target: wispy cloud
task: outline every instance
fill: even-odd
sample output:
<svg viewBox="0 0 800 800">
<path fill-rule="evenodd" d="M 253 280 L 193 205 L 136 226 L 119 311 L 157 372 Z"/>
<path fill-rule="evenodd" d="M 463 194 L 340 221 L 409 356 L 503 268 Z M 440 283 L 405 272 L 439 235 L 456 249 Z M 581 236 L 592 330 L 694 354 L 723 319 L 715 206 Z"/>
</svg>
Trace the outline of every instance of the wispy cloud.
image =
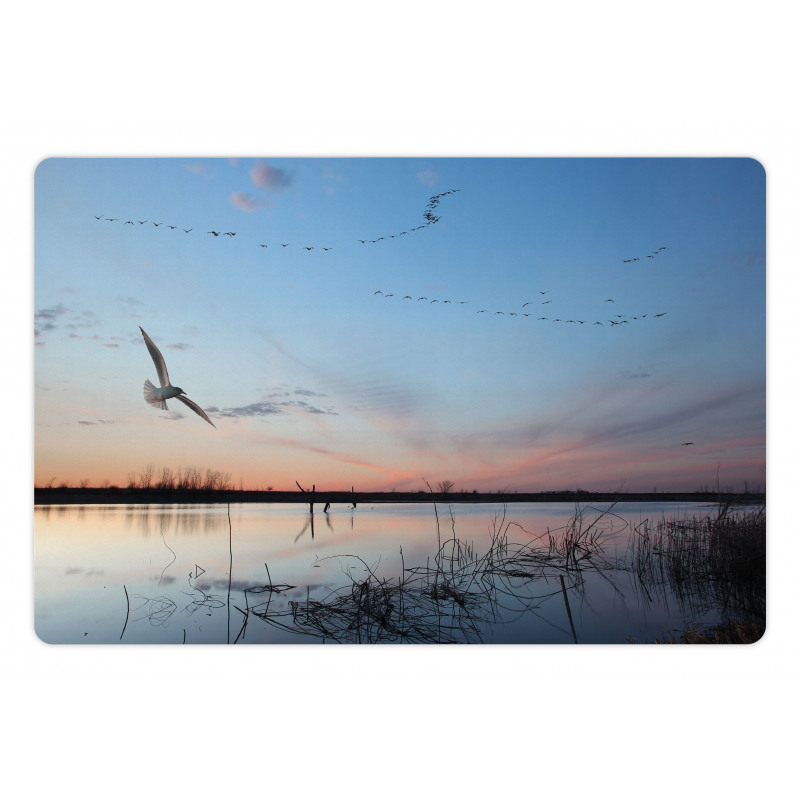
<svg viewBox="0 0 800 800">
<path fill-rule="evenodd" d="M 313 405 L 304 399 L 296 399 L 298 395 L 302 398 L 309 397 L 323 398 L 327 396 L 309 389 L 300 388 L 290 391 L 280 387 L 263 395 L 263 400 L 242 406 L 225 408 L 211 407 L 205 410 L 216 413 L 223 417 L 261 417 L 285 414 L 294 409 L 317 415 L 339 415 L 332 407 L 321 408 L 317 405 Z"/>
<path fill-rule="evenodd" d="M 42 333 L 52 330 L 56 328 L 55 324 L 50 322 L 46 322 L 46 323 L 35 326 L 34 331 L 34 336 L 38 337 L 42 335 Z"/>
<path fill-rule="evenodd" d="M 265 204 L 258 201 L 249 194 L 244 192 L 233 192 L 230 196 L 230 201 L 235 207 L 252 214 Z"/>
<path fill-rule="evenodd" d="M 626 379 L 643 379 L 647 378 L 652 377 L 652 373 L 646 372 L 625 372 L 622 376 Z"/>
<path fill-rule="evenodd" d="M 93 421 L 83 420 L 77 420 L 78 424 L 84 426 L 91 426 L 101 424 L 115 424 L 115 420 L 98 419 Z"/>
<path fill-rule="evenodd" d="M 121 342 L 129 342 L 132 340 L 116 336 L 102 336 L 95 334 L 87 338 L 90 340 L 97 342 L 103 346 L 109 348 L 118 348 Z M 79 339 L 84 337 L 75 337 Z"/>
<path fill-rule="evenodd" d="M 302 401 L 291 401 L 290 405 L 297 407 L 307 412 L 307 413 L 323 415 L 337 415 L 337 412 L 330 410 L 323 410 Z"/>
<path fill-rule="evenodd" d="M 396 378 L 394 374 L 386 375 L 378 374 L 370 364 L 343 371 L 331 370 L 297 357 L 284 343 L 270 335 L 265 335 L 266 340 L 284 357 L 308 371 L 315 382 L 321 384 L 347 405 L 347 413 L 354 412 L 382 430 L 401 431 L 404 438 L 408 436 L 415 438 L 414 430 L 420 409 L 421 399 L 417 391 Z M 298 389 L 295 393 L 302 396 L 310 396 L 307 389 Z M 312 396 L 324 397 L 328 395 L 316 393 Z M 312 406 L 308 413 L 319 413 L 314 411 Z M 324 413 L 335 413 L 329 409 Z"/>
<path fill-rule="evenodd" d="M 212 177 L 212 174 L 206 165 L 199 162 L 192 162 L 194 163 L 184 165 L 185 169 L 193 174 L 202 176 L 208 178 Z"/>
<path fill-rule="evenodd" d="M 167 419 L 174 421 L 180 420 L 184 419 L 184 415 L 177 411 L 167 411 L 167 413 L 161 414 L 159 416 L 160 418 Z"/>
<path fill-rule="evenodd" d="M 131 296 L 118 296 L 116 299 L 121 305 L 123 309 L 122 313 L 129 319 L 140 320 L 141 311 L 140 307 L 144 305 L 142 301 L 135 297 Z"/>
<path fill-rule="evenodd" d="M 763 273 L 765 267 L 766 257 L 766 253 L 764 249 L 743 248 L 726 254 L 725 259 L 728 263 L 730 267 L 738 272 L 749 271 L 754 268 L 759 270 L 759 274 Z"/>
<path fill-rule="evenodd" d="M 254 185 L 272 190 L 283 190 L 288 188 L 291 184 L 291 179 L 287 173 L 280 169 L 271 166 L 265 162 L 258 160 L 251 169 L 249 174 Z"/>
<path fill-rule="evenodd" d="M 220 409 L 216 407 L 207 408 L 206 411 L 216 413 L 223 417 L 233 418 L 238 417 L 260 417 L 284 414 L 290 409 L 298 409 L 310 414 L 325 415 L 337 415 L 337 412 L 331 409 L 321 409 L 301 400 L 284 400 L 279 402 L 268 400 L 254 403 L 244 406 Z"/>
<path fill-rule="evenodd" d="M 324 167 L 322 173 L 323 179 L 337 183 L 342 183 L 346 180 L 343 174 L 338 172 L 330 167 Z"/>
<path fill-rule="evenodd" d="M 254 403 L 244 406 L 221 409 L 213 406 L 206 409 L 208 413 L 216 413 L 224 417 L 256 417 L 273 415 L 283 413 L 281 404 L 266 401 Z"/>
<path fill-rule="evenodd" d="M 330 457 L 336 462 L 372 471 L 378 474 L 389 476 L 387 480 L 388 485 L 396 485 L 398 475 L 405 474 L 400 470 L 367 460 L 361 455 L 355 456 L 348 452 L 341 451 L 331 448 L 309 443 L 307 439 L 285 437 L 270 435 L 269 440 L 270 445 L 278 445 L 296 452 L 307 452 Z M 414 478 L 419 480 L 414 471 Z"/>
<path fill-rule="evenodd" d="M 365 378 L 351 382 L 343 382 L 339 388 L 343 392 L 348 394 L 354 402 L 354 407 L 360 410 L 377 414 L 395 420 L 406 418 L 418 409 L 419 403 L 419 398 L 414 392 L 403 385 L 390 379 L 374 378 Z"/>
<path fill-rule="evenodd" d="M 49 308 L 44 308 L 34 313 L 34 336 L 39 337 L 44 333 L 53 330 L 57 327 L 56 322 L 59 318 L 68 313 L 69 310 L 61 303 L 57 305 Z"/>
<path fill-rule="evenodd" d="M 703 469 L 708 469 L 708 458 L 721 460 L 734 449 L 729 430 L 746 431 L 735 443 L 735 448 L 758 447 L 764 436 L 757 426 L 763 423 L 764 384 L 745 383 L 706 393 L 697 398 L 679 397 L 665 403 L 652 401 L 653 392 L 644 389 L 654 381 L 638 381 L 634 396 L 632 387 L 607 397 L 599 390 L 588 405 L 579 401 L 533 415 L 530 419 L 447 434 L 440 431 L 419 431 L 407 439 L 418 454 L 418 459 L 451 458 L 464 454 L 463 463 L 472 463 L 471 474 L 478 483 L 517 482 L 528 485 L 532 476 L 538 476 L 549 485 L 562 481 L 567 488 L 573 478 L 588 482 L 591 475 L 596 486 L 609 484 L 608 464 L 614 464 L 618 476 L 636 478 L 646 464 L 648 474 L 659 475 L 672 468 L 676 460 L 688 456 L 703 456 Z M 679 444 L 688 438 L 701 443 L 689 453 Z M 718 444 L 720 453 L 712 457 L 706 450 Z"/>
<path fill-rule="evenodd" d="M 439 176 L 435 171 L 429 170 L 425 170 L 417 173 L 416 174 L 417 179 L 426 186 L 433 187 L 438 182 Z"/>
<path fill-rule="evenodd" d="M 163 345 L 167 348 L 183 351 L 192 348 L 192 345 L 184 343 L 179 342 L 177 343 Z"/>
<path fill-rule="evenodd" d="M 334 450 L 317 445 L 309 444 L 306 439 L 300 439 L 275 436 L 269 436 L 269 443 L 279 445 L 295 451 L 301 451 L 314 453 L 327 456 L 332 456 L 336 455 Z"/>
<path fill-rule="evenodd" d="M 84 329 L 94 327 L 99 324 L 99 319 L 92 311 L 80 311 L 73 314 L 66 326 L 68 329 L 75 330 Z"/>
<path fill-rule="evenodd" d="M 650 410 L 645 408 L 621 422 L 613 420 L 606 426 L 598 426 L 595 436 L 600 440 L 607 442 L 617 442 L 623 439 L 660 431 L 677 433 L 692 426 L 707 425 L 708 417 L 718 417 L 744 402 L 751 400 L 759 400 L 765 396 L 764 386 L 754 383 L 749 383 L 738 386 L 733 386 L 695 398 L 689 398 L 670 407 Z"/>
<path fill-rule="evenodd" d="M 58 305 L 50 308 L 41 309 L 34 314 L 34 320 L 36 321 L 43 320 L 52 321 L 64 314 L 69 310 L 60 302 Z"/>
<path fill-rule="evenodd" d="M 329 167 L 325 167 L 322 172 L 322 176 L 324 183 L 322 190 L 326 195 L 334 195 L 336 192 L 336 185 L 341 184 L 345 182 L 345 176 Z"/>
</svg>

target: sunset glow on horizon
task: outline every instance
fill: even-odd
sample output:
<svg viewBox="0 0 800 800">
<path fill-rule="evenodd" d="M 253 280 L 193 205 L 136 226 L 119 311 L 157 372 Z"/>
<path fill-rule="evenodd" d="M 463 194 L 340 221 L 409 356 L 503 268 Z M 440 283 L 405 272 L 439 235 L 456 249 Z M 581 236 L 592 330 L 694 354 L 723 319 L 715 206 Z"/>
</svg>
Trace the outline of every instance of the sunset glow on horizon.
<svg viewBox="0 0 800 800">
<path fill-rule="evenodd" d="M 147 466 L 222 471 L 236 488 L 290 490 L 314 484 L 319 491 L 416 491 L 449 479 L 457 490 L 694 491 L 703 488 L 766 488 L 766 193 L 764 169 L 752 159 L 287 158 L 45 159 L 35 175 L 35 372 L 34 465 L 36 485 L 124 485 Z M 145 403 L 144 379 L 159 383 L 139 326 L 162 351 L 171 381 L 206 411 L 216 429 L 174 399 L 163 412 Z"/>
</svg>

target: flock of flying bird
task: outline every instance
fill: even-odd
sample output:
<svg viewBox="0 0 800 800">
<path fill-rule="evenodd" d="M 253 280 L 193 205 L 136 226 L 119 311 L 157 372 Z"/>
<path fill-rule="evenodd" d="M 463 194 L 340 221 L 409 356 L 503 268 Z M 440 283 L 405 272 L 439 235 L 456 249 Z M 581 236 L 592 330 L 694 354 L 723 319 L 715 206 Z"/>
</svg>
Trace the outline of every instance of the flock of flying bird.
<svg viewBox="0 0 800 800">
<path fill-rule="evenodd" d="M 236 236 L 237 232 L 228 231 L 226 232 L 211 230 L 206 233 L 215 237 L 227 236 L 232 238 Z M 173 225 L 167 225 L 166 227 L 172 230 L 181 230 L 186 234 L 190 233 L 195 229 L 183 229 L 182 227 Z M 137 220 L 135 222 L 132 220 L 126 220 L 124 225 L 134 225 L 137 221 L 141 226 L 149 222 L 149 220 Z M 115 222 L 120 218 L 110 218 L 94 215 L 95 220 Z M 305 246 L 302 248 L 308 251 L 318 249 L 313 246 Z M 165 223 L 160 222 L 151 222 L 155 227 L 159 227 Z M 324 251 L 332 250 L 331 246 L 319 248 Z M 266 248 L 270 245 L 261 243 L 259 247 Z M 286 247 L 291 246 L 287 243 L 281 243 L 281 247 Z"/>
<path fill-rule="evenodd" d="M 390 240 L 422 229 L 439 221 L 440 217 L 433 214 L 441 198 L 459 191 L 459 189 L 452 189 L 430 197 L 424 213 L 425 223 L 393 235 L 389 235 Z M 126 220 L 123 225 L 131 225 L 135 227 L 136 222 L 142 226 L 149 222 L 156 227 L 161 227 L 164 223 L 147 220 Z M 235 237 L 237 232 L 230 231 L 226 232 L 211 230 L 206 233 L 216 238 L 221 236 Z M 169 224 L 165 226 L 173 231 L 181 230 L 186 234 L 191 233 L 195 228 L 185 229 L 179 226 Z M 102 215 L 93 215 L 96 220 L 113 222 L 120 221 L 120 218 L 109 218 Z M 357 239 L 361 244 L 382 242 L 386 237 L 382 236 L 371 240 Z M 328 251 L 334 248 L 328 247 L 303 246 L 304 250 L 309 251 L 317 249 Z M 264 243 L 259 243 L 260 248 L 268 248 L 270 244 Z M 290 243 L 279 243 L 282 248 L 290 247 Z"/>
<path fill-rule="evenodd" d="M 423 217 L 426 221 L 424 224 L 411 228 L 407 231 L 403 231 L 388 237 L 394 239 L 407 234 L 421 230 L 430 225 L 434 224 L 440 220 L 440 216 L 435 216 L 433 212 L 437 207 L 442 197 L 453 194 L 460 191 L 459 189 L 453 189 L 431 196 L 426 207 Z M 372 243 L 377 243 L 386 239 L 382 236 L 376 239 L 368 240 L 359 239 L 360 244 Z"/>
<path fill-rule="evenodd" d="M 531 311 L 525 312 L 520 310 L 533 305 L 535 301 L 528 301 L 523 303 L 519 311 L 496 311 L 492 312 L 484 308 L 477 310 L 476 314 L 488 313 L 492 316 L 501 315 L 534 318 L 538 321 L 550 321 L 556 323 L 570 323 L 578 325 L 587 324 L 587 320 L 577 319 L 563 319 L 559 317 L 539 316 Z M 612 326 L 621 325 L 647 318 L 649 316 L 654 319 L 663 317 L 668 312 L 662 312 L 650 315 L 648 312 L 626 318 L 626 314 L 614 314 L 615 319 L 609 319 L 608 323 Z M 416 303 L 423 301 L 430 305 L 438 302 L 443 306 L 447 304 L 455 304 L 451 299 L 430 299 L 426 296 L 421 296 L 416 298 Z M 380 295 L 385 299 L 400 296 L 390 292 L 385 293 L 381 290 L 373 291 L 373 297 Z M 541 305 L 548 305 L 553 302 L 552 298 L 545 300 L 538 299 Z M 603 321 L 593 321 L 592 326 L 604 326 Z M 455 301 L 456 305 L 467 305 L 468 301 L 461 300 Z M 549 290 L 538 290 L 541 296 L 549 295 Z M 403 295 L 402 300 L 415 300 L 411 295 Z M 605 303 L 615 303 L 614 298 L 606 298 Z"/>
<path fill-rule="evenodd" d="M 212 422 L 202 408 L 186 397 L 182 389 L 171 386 L 163 356 L 148 335 L 140 328 L 148 350 L 153 360 L 159 380 L 160 386 L 156 387 L 148 379 L 144 384 L 145 401 L 156 407 L 166 409 L 166 398 L 177 398 L 213 426 Z M 552 303 L 554 298 L 542 299 L 550 290 L 538 290 L 540 297 L 537 301 L 525 301 L 518 311 L 491 311 L 484 308 L 477 310 L 475 314 L 485 314 L 534 318 L 538 321 L 581 325 L 588 324 L 588 320 L 541 316 L 532 312 L 532 308 L 536 302 L 544 306 Z M 423 216 L 425 224 L 388 236 L 391 240 L 439 222 L 440 217 L 433 214 L 443 197 L 456 193 L 460 189 L 452 189 L 430 197 Z M 608 319 L 609 326 L 616 326 L 647 318 L 648 314 L 644 313 L 628 318 L 623 314 L 614 314 L 614 319 Z M 432 298 L 421 296 L 416 298 L 416 303 L 423 301 L 430 305 L 438 303 L 442 306 L 449 304 L 467 305 L 469 301 Z M 644 259 L 654 259 L 666 251 L 668 247 L 662 246 L 646 255 Z M 207 232 L 215 238 L 222 236 L 235 237 L 237 232 L 229 231 L 225 232 L 212 230 Z M 125 220 L 124 225 L 146 225 L 150 220 Z M 383 242 L 387 238 L 382 236 L 371 240 L 357 239 L 362 244 Z M 380 295 L 385 299 L 396 297 L 393 292 L 386 293 L 377 289 L 372 295 Z M 120 219 L 94 215 L 96 220 L 115 222 Z M 639 256 L 622 260 L 623 263 L 632 263 L 642 260 Z M 649 316 L 653 319 L 665 316 L 666 311 Z M 591 326 L 603 326 L 604 322 L 596 319 Z M 411 295 L 403 295 L 402 300 L 415 301 Z M 186 234 L 192 233 L 193 228 L 181 229 Z M 166 225 L 170 230 L 179 230 L 178 226 Z M 315 246 L 303 246 L 306 251 L 314 250 Z M 607 298 L 604 303 L 615 303 L 614 298 Z M 279 243 L 282 248 L 290 247 L 289 243 Z M 681 446 L 690 446 L 695 442 L 684 442 Z M 260 242 L 259 247 L 268 248 L 268 244 Z M 330 251 L 332 247 L 321 247 L 322 251 Z M 155 227 L 159 227 L 164 223 L 152 222 Z M 526 312 L 522 310 L 530 306 L 530 310 Z"/>
<path fill-rule="evenodd" d="M 662 253 L 669 248 L 662 246 L 648 254 L 645 258 L 653 259 Z M 632 257 L 634 258 L 623 259 L 621 263 L 631 263 L 636 262 L 642 259 L 638 257 Z"/>
<path fill-rule="evenodd" d="M 186 397 L 184 390 L 171 384 L 164 358 L 157 346 L 140 326 L 143 338 L 154 364 L 160 386 L 155 386 L 149 379 L 145 381 L 143 389 L 144 398 L 147 403 L 162 410 L 168 410 L 166 400 L 175 398 L 180 401 L 214 427 L 216 427 L 206 413 L 198 404 Z M 452 194 L 461 190 L 453 189 L 430 197 L 423 216 L 426 221 L 424 224 L 388 237 L 392 239 L 424 228 L 439 221 L 440 218 L 433 213 L 442 197 Z M 149 222 L 157 228 L 163 225 L 163 221 L 137 220 L 125 220 L 124 225 L 144 225 Z M 226 232 L 211 230 L 206 233 L 216 238 L 221 236 L 235 237 L 237 232 L 230 231 Z M 119 218 L 106 217 L 102 215 L 93 215 L 97 221 L 118 222 Z M 385 237 L 372 240 L 357 240 L 364 244 L 381 242 Z M 195 228 L 184 229 L 181 225 L 180 229 L 186 234 L 191 233 Z M 179 226 L 169 224 L 165 226 L 174 231 L 178 230 Z M 315 246 L 303 246 L 306 251 L 314 250 Z M 282 248 L 290 247 L 289 243 L 279 243 Z M 260 242 L 259 247 L 268 248 L 268 244 Z M 322 251 L 330 251 L 332 247 L 321 247 Z"/>
</svg>

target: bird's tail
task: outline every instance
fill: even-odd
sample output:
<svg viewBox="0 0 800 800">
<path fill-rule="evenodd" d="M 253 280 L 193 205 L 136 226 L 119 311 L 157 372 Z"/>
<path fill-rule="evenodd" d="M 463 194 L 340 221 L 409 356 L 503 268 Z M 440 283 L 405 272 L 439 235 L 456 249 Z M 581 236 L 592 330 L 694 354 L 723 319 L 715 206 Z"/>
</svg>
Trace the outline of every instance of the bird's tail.
<svg viewBox="0 0 800 800">
<path fill-rule="evenodd" d="M 144 384 L 143 388 L 144 398 L 148 404 L 163 410 L 168 410 L 166 401 L 158 397 L 156 393 L 156 388 L 148 378 Z"/>
</svg>

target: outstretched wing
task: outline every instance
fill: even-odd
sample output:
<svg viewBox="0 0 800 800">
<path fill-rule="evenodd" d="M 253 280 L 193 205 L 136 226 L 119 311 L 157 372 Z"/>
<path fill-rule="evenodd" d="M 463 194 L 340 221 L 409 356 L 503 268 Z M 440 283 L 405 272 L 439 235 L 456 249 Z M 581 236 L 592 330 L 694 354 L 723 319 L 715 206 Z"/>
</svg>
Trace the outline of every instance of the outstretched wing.
<svg viewBox="0 0 800 800">
<path fill-rule="evenodd" d="M 170 385 L 169 377 L 164 359 L 160 351 L 144 330 L 139 326 L 149 352 L 153 360 L 161 387 L 165 387 Z"/>
<path fill-rule="evenodd" d="M 201 407 L 192 401 L 187 397 L 183 395 L 179 395 L 175 397 L 194 411 L 214 427 L 216 427 Z"/>
</svg>

